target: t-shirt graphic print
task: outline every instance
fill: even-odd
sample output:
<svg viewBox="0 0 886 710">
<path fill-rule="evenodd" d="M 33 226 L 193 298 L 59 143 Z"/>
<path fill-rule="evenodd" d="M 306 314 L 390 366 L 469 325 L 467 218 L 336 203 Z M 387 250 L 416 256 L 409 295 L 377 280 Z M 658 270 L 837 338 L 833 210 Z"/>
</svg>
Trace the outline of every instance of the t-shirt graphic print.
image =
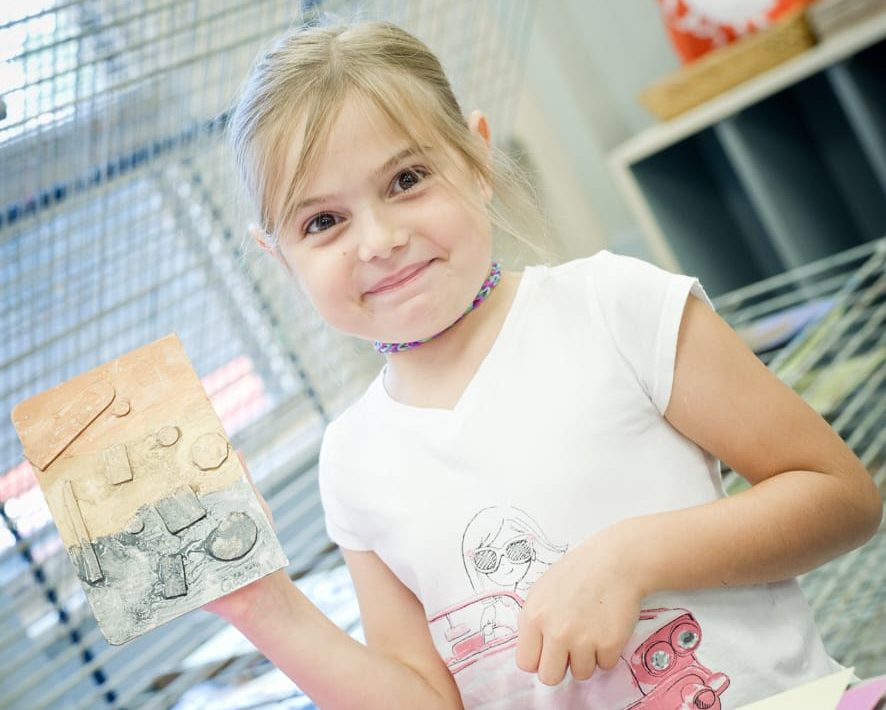
<svg viewBox="0 0 886 710">
<path fill-rule="evenodd" d="M 427 619 L 435 645 L 458 683 L 464 699 L 472 703 L 489 703 L 497 683 L 489 682 L 497 676 L 513 676 L 514 653 L 517 642 L 519 615 L 532 584 L 569 549 L 549 539 L 528 512 L 513 506 L 492 506 L 481 509 L 466 526 L 460 543 L 464 567 L 474 595 L 432 613 Z M 688 609 L 643 608 L 636 628 L 613 670 L 598 672 L 592 680 L 579 683 L 587 688 L 581 695 L 595 706 L 615 710 L 669 710 L 679 708 L 721 708 L 720 697 L 730 684 L 727 676 L 707 668 L 697 657 L 702 637 L 700 625 Z M 563 698 L 556 691 L 570 684 L 569 677 L 546 697 L 555 707 Z M 513 687 L 508 688 L 507 700 L 513 702 Z M 570 699 L 575 700 L 575 687 L 571 688 Z M 537 681 L 529 686 L 537 694 Z"/>
</svg>

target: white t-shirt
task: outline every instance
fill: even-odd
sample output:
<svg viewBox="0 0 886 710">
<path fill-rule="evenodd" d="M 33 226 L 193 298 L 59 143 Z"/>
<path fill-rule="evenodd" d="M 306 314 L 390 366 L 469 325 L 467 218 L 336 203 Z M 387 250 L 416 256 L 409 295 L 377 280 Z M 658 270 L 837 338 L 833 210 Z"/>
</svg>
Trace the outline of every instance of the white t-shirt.
<svg viewBox="0 0 886 710">
<path fill-rule="evenodd" d="M 606 252 L 555 267 L 528 267 L 497 339 L 453 410 L 410 407 L 389 397 L 380 374 L 360 399 L 327 428 L 320 460 L 320 484 L 329 536 L 343 548 L 374 551 L 423 604 L 435 645 L 452 672 L 468 708 L 621 708 L 736 707 L 830 673 L 839 668 L 827 655 L 813 625 L 812 614 L 795 581 L 747 587 L 659 593 L 643 600 L 643 615 L 616 668 L 580 683 L 568 677 L 554 689 L 515 667 L 517 617 L 529 586 L 561 555 L 604 528 L 624 518 L 689 507 L 724 497 L 718 461 L 672 427 L 663 416 L 671 393 L 679 322 L 689 292 L 710 303 L 696 279 L 669 273 L 643 261 Z"/>
</svg>

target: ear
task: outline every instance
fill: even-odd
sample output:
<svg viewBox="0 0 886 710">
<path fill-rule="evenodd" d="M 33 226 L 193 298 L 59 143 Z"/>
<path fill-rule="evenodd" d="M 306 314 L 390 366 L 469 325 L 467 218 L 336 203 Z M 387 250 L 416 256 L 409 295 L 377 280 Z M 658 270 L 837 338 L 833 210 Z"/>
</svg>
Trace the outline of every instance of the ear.
<svg viewBox="0 0 886 710">
<path fill-rule="evenodd" d="M 250 236 L 261 249 L 280 263 L 288 272 L 292 272 L 281 251 L 270 239 L 268 234 L 256 224 L 253 223 L 248 226 L 248 232 Z"/>
<path fill-rule="evenodd" d="M 474 110 L 469 115 L 467 121 L 470 132 L 481 139 L 485 148 L 487 165 L 490 165 L 491 143 L 491 135 L 487 119 L 484 113 L 479 110 Z M 492 198 L 492 187 L 484 179 L 481 186 L 488 203 Z"/>
<path fill-rule="evenodd" d="M 253 223 L 248 226 L 248 234 L 259 247 L 266 253 L 272 256 L 276 257 L 276 251 L 274 247 L 270 242 L 266 233 L 256 224 Z"/>
<path fill-rule="evenodd" d="M 487 119 L 484 113 L 479 110 L 474 110 L 469 115 L 467 120 L 469 129 L 471 133 L 481 138 L 488 152 L 491 148 L 491 136 Z"/>
</svg>

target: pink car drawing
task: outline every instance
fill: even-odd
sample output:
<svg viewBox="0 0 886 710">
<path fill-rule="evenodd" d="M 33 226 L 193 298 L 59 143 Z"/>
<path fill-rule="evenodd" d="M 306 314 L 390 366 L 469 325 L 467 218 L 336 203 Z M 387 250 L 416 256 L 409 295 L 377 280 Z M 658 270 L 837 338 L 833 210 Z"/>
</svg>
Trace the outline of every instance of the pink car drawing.
<svg viewBox="0 0 886 710">
<path fill-rule="evenodd" d="M 608 677 L 601 696 L 592 693 L 595 700 L 614 710 L 721 710 L 720 696 L 730 683 L 726 674 L 713 672 L 699 662 L 695 654 L 701 642 L 701 627 L 687 609 L 642 609 L 638 624 L 615 668 L 606 672 Z M 449 607 L 429 618 L 429 626 L 439 648 L 449 650 L 442 655 L 451 672 L 455 674 L 482 659 L 515 646 L 517 641 L 517 619 L 524 599 L 510 591 L 494 591 Z"/>
<path fill-rule="evenodd" d="M 443 658 L 450 670 L 454 674 L 485 656 L 515 646 L 517 639 L 516 619 L 523 604 L 522 598 L 514 592 L 501 590 L 484 593 L 467 601 L 446 608 L 428 619 L 434 638 L 441 637 L 451 653 Z M 489 609 L 512 609 L 512 623 L 502 623 L 497 619 L 490 621 Z"/>
<path fill-rule="evenodd" d="M 677 709 L 721 710 L 720 696 L 730 683 L 726 674 L 713 672 L 700 663 L 695 655 L 702 638 L 700 625 L 687 609 L 648 609 L 641 612 L 640 620 L 623 654 L 630 652 L 629 659 L 622 655 L 641 695 L 634 703 L 624 706 L 625 710 L 658 709 L 672 708 Z"/>
</svg>

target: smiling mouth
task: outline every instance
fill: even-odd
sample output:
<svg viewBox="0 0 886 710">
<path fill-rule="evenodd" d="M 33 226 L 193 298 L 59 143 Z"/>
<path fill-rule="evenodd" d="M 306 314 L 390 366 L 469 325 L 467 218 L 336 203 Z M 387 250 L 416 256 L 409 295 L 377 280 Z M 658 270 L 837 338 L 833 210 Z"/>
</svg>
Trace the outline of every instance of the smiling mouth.
<svg viewBox="0 0 886 710">
<path fill-rule="evenodd" d="M 409 283 L 422 273 L 434 260 L 430 260 L 404 269 L 393 276 L 383 280 L 365 293 L 368 295 L 376 295 L 386 293 L 397 289 Z"/>
</svg>

